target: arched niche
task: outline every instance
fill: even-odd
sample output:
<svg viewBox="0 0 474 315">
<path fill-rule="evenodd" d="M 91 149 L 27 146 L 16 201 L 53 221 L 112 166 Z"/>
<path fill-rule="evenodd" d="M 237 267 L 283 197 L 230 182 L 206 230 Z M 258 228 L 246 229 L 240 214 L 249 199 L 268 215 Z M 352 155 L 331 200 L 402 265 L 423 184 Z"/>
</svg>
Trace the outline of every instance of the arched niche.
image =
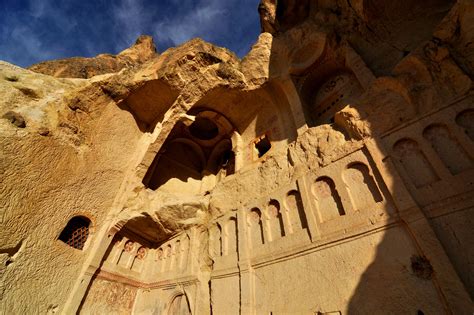
<svg viewBox="0 0 474 315">
<path fill-rule="evenodd" d="M 249 237 L 252 248 L 253 247 L 264 244 L 266 240 L 265 240 L 263 227 L 262 216 L 261 210 L 257 208 L 253 208 L 248 212 L 247 219 L 249 230 Z"/>
<path fill-rule="evenodd" d="M 445 125 L 439 124 L 432 124 L 424 129 L 423 134 L 424 138 L 427 139 L 443 163 L 454 176 L 464 171 L 472 168 L 472 160 L 463 148 Z"/>
<path fill-rule="evenodd" d="M 124 243 L 122 251 L 118 259 L 117 265 L 118 265 L 124 268 L 129 268 L 134 256 L 134 253 L 137 247 L 137 243 L 131 240 L 128 240 Z"/>
<path fill-rule="evenodd" d="M 165 271 L 169 271 L 173 270 L 174 267 L 173 262 L 173 248 L 171 244 L 167 244 L 165 247 L 165 258 L 166 260 Z"/>
<path fill-rule="evenodd" d="M 355 210 L 361 211 L 383 200 L 382 196 L 377 186 L 375 181 L 370 173 L 369 168 L 365 164 L 357 162 L 358 163 L 353 163 L 348 166 L 343 175 L 345 183 L 349 192 L 350 198 Z"/>
<path fill-rule="evenodd" d="M 291 234 L 299 230 L 307 228 L 307 221 L 300 193 L 296 190 L 292 190 L 287 194 L 285 202 L 287 210 L 288 220 L 286 221 L 290 222 L 290 227 L 288 230 Z"/>
<path fill-rule="evenodd" d="M 185 293 L 177 295 L 173 296 L 168 309 L 167 314 L 170 315 L 192 315 L 189 302 Z"/>
<path fill-rule="evenodd" d="M 321 222 L 329 221 L 339 217 L 345 215 L 345 211 L 340 197 L 338 192 L 336 189 L 334 182 L 331 178 L 325 176 L 317 179 L 313 185 L 312 190 L 314 196 L 316 200 L 317 206 L 318 216 Z"/>
<path fill-rule="evenodd" d="M 392 147 L 396 157 L 405 170 L 406 173 L 409 177 L 416 188 L 421 188 L 439 180 L 439 178 L 435 171 L 416 141 L 406 138 L 404 138 L 397 141 Z"/>
<path fill-rule="evenodd" d="M 146 256 L 148 251 L 148 249 L 143 246 L 140 246 L 134 256 L 131 268 L 133 271 L 140 272 L 143 270 L 144 262 Z"/>
<path fill-rule="evenodd" d="M 363 91 L 362 87 L 354 74 L 350 72 L 345 71 L 337 73 L 330 76 L 319 86 L 311 101 L 310 108 L 311 115 L 316 124 L 327 123 L 334 123 L 334 114 L 342 109 L 352 100 L 358 97 Z"/>
<path fill-rule="evenodd" d="M 209 229 L 210 255 L 213 259 L 214 258 L 222 256 L 222 229 L 219 223 L 214 223 Z"/>
<path fill-rule="evenodd" d="M 181 267 L 180 262 L 181 264 L 182 248 L 181 242 L 179 239 L 174 242 L 173 255 L 174 264 L 176 267 L 176 269 L 180 269 Z"/>
<path fill-rule="evenodd" d="M 276 200 L 272 200 L 268 203 L 267 210 L 267 221 L 269 236 L 269 240 L 274 240 L 285 236 L 285 229 L 282 214 L 280 210 L 280 203 Z"/>
<path fill-rule="evenodd" d="M 238 230 L 237 223 L 237 219 L 234 217 L 230 217 L 225 223 L 225 232 L 223 242 L 224 247 L 223 250 L 223 255 L 227 255 L 236 254 L 238 251 L 238 245 L 237 241 L 238 239 L 237 234 Z"/>
<path fill-rule="evenodd" d="M 329 124 L 334 122 L 334 115 L 350 103 L 354 103 L 363 92 L 368 83 L 373 76 L 362 60 L 348 44 L 334 47 L 326 45 L 320 57 L 312 66 L 307 69 L 305 73 L 295 77 L 295 81 L 300 95 L 307 124 L 310 126 L 316 126 L 322 124 Z M 359 80 L 359 79 L 364 81 L 364 87 Z"/>
<path fill-rule="evenodd" d="M 457 124 L 458 125 L 462 128 L 466 134 L 471 140 L 472 141 L 474 141 L 474 109 L 468 109 L 461 112 L 457 115 L 455 120 Z"/>
<path fill-rule="evenodd" d="M 185 235 L 181 240 L 181 244 L 180 249 L 181 253 L 180 264 L 181 269 L 185 269 L 188 263 L 188 260 L 190 248 L 190 240 L 188 235 Z"/>
<path fill-rule="evenodd" d="M 158 273 L 160 273 L 164 271 L 165 263 L 164 265 L 165 259 L 165 255 L 164 251 L 162 247 L 161 247 L 157 249 L 156 258 L 156 269 Z"/>
</svg>

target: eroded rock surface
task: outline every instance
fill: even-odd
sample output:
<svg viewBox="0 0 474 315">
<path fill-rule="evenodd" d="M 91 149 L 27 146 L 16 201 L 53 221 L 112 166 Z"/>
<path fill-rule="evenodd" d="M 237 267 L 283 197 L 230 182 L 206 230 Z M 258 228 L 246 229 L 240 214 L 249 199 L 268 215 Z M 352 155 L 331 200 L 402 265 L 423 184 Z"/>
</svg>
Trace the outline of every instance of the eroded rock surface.
<svg viewBox="0 0 474 315">
<path fill-rule="evenodd" d="M 28 69 L 35 72 L 49 75 L 60 78 L 90 78 L 97 75 L 120 72 L 120 70 L 141 64 L 157 56 L 157 52 L 152 37 L 148 36 L 140 36 L 133 46 L 121 52 L 117 55 L 107 54 L 102 54 L 91 58 L 77 57 L 58 60 L 47 61 L 32 65 Z"/>
<path fill-rule="evenodd" d="M 385 1 L 265 1 L 259 6 L 263 30 L 249 54 L 241 60 L 229 51 L 197 38 L 157 55 L 150 37 L 140 37 L 135 45 L 115 56 L 49 61 L 24 69 L 0 61 L 0 167 L 1 175 L 0 202 L 0 311 L 8 314 L 43 313 L 276 314 L 471 313 L 474 288 L 472 244 L 474 153 L 474 101 L 472 86 L 474 56 L 470 51 L 474 5 L 468 1 L 389 2 Z"/>
</svg>

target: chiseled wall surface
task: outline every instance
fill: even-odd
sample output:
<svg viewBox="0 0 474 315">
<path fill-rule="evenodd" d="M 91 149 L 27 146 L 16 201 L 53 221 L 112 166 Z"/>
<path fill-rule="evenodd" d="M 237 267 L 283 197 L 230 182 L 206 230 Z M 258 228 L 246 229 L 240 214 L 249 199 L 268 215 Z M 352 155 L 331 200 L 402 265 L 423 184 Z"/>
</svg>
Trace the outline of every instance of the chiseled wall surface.
<svg viewBox="0 0 474 315">
<path fill-rule="evenodd" d="M 2 110 L 13 109 L 21 111 L 27 120 L 27 128 L 19 129 L 3 118 L 0 122 L 0 136 L 2 177 L 0 227 L 2 265 L 0 295 L 2 302 L 2 312 L 13 314 L 55 312 L 63 304 L 71 290 L 72 285 L 88 254 L 96 231 L 103 225 L 137 145 L 141 134 L 131 114 L 118 108 L 106 99 L 98 99 L 95 108 L 90 108 L 90 113 L 76 112 L 68 108 L 61 96 L 75 89 L 84 89 L 84 83 L 67 84 L 51 77 L 25 71 L 17 73 L 18 82 L 9 82 L 2 77 L 1 84 L 6 99 L 18 100 L 19 109 L 13 108 L 6 101 L 1 104 Z M 77 215 L 84 215 L 91 219 L 92 227 L 89 239 L 83 251 L 74 249 L 57 239 L 70 218 Z M 60 85 L 54 94 L 47 94 L 51 99 L 49 106 L 44 101 L 26 98 L 14 87 L 27 86 L 38 94 L 45 93 L 54 85 Z M 12 72 L 2 64 L 1 73 L 7 75 Z M 84 95 L 91 92 L 83 91 Z"/>
<path fill-rule="evenodd" d="M 304 253 L 298 257 L 256 268 L 254 272 L 256 314 L 311 314 L 319 311 L 323 313 L 339 310 L 343 314 L 361 313 L 366 314 L 382 312 L 387 313 L 416 313 L 419 309 L 426 314 L 439 312 L 443 307 L 433 282 L 428 280 L 421 280 L 412 274 L 410 264 L 410 257 L 418 252 L 402 227 L 395 227 L 387 230 L 379 231 L 364 237 L 347 240 L 329 245 L 331 247 Z M 382 288 L 381 283 L 385 284 Z"/>
<path fill-rule="evenodd" d="M 466 314 L 473 312 L 473 245 L 474 105 L 472 94 L 473 56 L 468 47 L 474 36 L 472 25 L 474 6 L 468 1 L 449 1 L 365 2 L 302 1 L 295 5 L 283 0 L 276 4 L 269 0 L 260 5 L 263 32 L 248 55 L 242 61 L 229 51 L 196 39 L 156 55 L 151 39 L 142 39 L 125 52 L 147 57 L 138 66 L 113 72 L 124 65 L 110 65 L 110 72 L 86 79 L 54 78 L 0 62 L 1 121 L 0 296 L 2 313 L 245 314 L 304 314 L 443 313 Z M 79 214 L 92 220 L 88 239 L 83 250 L 73 249 L 57 239 L 70 218 Z M 80 69 L 83 62 L 94 63 L 94 59 L 51 62 L 50 67 L 71 67 L 52 75 L 62 78 Z M 34 70 L 51 74 L 47 62 Z M 191 174 L 188 179 L 174 178 L 172 174 Z M 163 154 L 173 163 L 159 165 Z"/>
</svg>

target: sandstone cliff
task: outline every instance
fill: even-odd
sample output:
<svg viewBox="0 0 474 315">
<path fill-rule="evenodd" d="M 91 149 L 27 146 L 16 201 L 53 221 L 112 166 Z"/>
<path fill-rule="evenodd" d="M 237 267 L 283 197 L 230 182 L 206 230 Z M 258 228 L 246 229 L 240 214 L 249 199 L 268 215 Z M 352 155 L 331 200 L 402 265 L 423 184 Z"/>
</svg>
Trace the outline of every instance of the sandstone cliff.
<svg viewBox="0 0 474 315">
<path fill-rule="evenodd" d="M 105 54 L 101 54 L 95 57 L 90 58 L 76 57 L 58 60 L 47 61 L 32 65 L 28 69 L 35 72 L 49 75 L 60 78 L 89 78 L 98 75 L 118 72 L 123 69 L 139 65 L 158 55 L 152 37 L 148 36 L 140 36 L 133 46 L 121 52 L 117 55 Z"/>
<path fill-rule="evenodd" d="M 60 312 L 223 314 L 298 313 L 336 314 L 357 313 L 471 313 L 473 288 L 472 247 L 474 133 L 472 27 L 474 5 L 468 1 L 408 1 L 403 5 L 386 1 L 267 1 L 261 3 L 262 33 L 246 57 L 241 60 L 226 49 L 195 39 L 157 55 L 150 38 L 140 38 L 135 45 L 115 57 L 105 56 L 44 62 L 28 70 L 0 62 L 0 142 L 1 152 L 0 245 L 1 310 L 7 313 Z M 90 219 L 87 236 L 79 248 L 68 245 L 59 238 L 74 217 Z"/>
</svg>

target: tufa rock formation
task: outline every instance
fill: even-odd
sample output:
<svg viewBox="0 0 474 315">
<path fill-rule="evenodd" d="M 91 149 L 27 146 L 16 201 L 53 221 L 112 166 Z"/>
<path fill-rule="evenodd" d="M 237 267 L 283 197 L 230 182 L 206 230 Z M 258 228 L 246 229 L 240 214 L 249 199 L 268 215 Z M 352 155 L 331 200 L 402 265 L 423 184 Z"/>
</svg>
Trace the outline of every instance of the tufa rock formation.
<svg viewBox="0 0 474 315">
<path fill-rule="evenodd" d="M 1 61 L 0 66 L 0 314 L 23 314 L 471 314 L 474 310 L 474 243 L 474 96 L 472 82 L 474 71 L 474 3 L 465 0 L 389 1 L 382 0 L 312 1 L 263 0 L 259 7 L 263 31 L 247 56 L 241 60 L 228 50 L 195 39 L 157 55 L 150 37 L 140 37 L 136 44 L 115 57 L 107 55 L 43 62 L 26 70 Z"/>
<path fill-rule="evenodd" d="M 49 75 L 60 78 L 81 78 L 86 79 L 98 75 L 118 72 L 123 69 L 139 65 L 157 56 L 157 52 L 152 37 L 148 36 L 142 35 L 137 40 L 133 46 L 121 52 L 117 55 L 105 54 L 101 54 L 92 58 L 87 58 L 79 57 L 48 61 L 43 62 L 30 66 L 29 69 L 35 72 Z"/>
</svg>

